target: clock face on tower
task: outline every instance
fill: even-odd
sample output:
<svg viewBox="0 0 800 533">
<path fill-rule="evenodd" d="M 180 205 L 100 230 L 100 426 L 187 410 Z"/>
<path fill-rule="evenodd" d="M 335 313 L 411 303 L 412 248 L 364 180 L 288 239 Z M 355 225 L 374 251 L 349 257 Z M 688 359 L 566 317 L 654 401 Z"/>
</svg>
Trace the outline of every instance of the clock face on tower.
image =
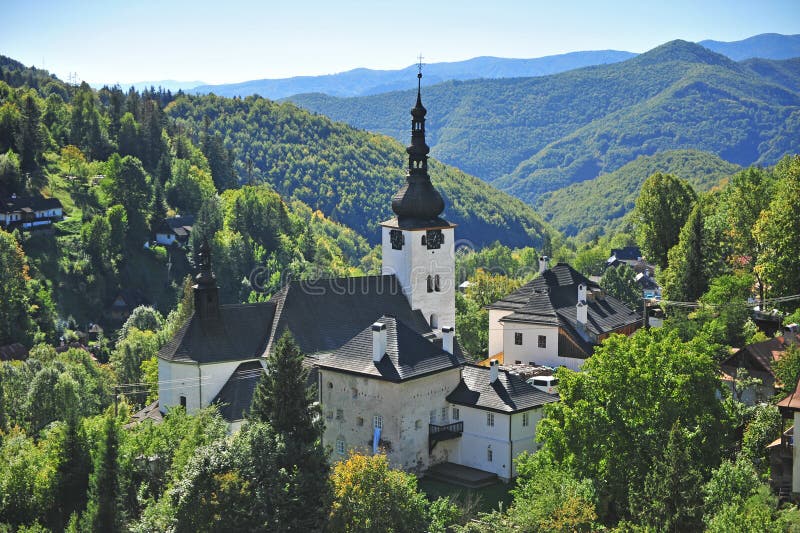
<svg viewBox="0 0 800 533">
<path fill-rule="evenodd" d="M 437 229 L 433 230 L 426 230 L 426 240 L 427 249 L 439 249 L 444 242 L 444 236 L 441 230 Z"/>
<path fill-rule="evenodd" d="M 394 229 L 390 231 L 390 241 L 393 249 L 398 250 L 402 250 L 405 241 L 403 233 L 399 230 Z"/>
</svg>

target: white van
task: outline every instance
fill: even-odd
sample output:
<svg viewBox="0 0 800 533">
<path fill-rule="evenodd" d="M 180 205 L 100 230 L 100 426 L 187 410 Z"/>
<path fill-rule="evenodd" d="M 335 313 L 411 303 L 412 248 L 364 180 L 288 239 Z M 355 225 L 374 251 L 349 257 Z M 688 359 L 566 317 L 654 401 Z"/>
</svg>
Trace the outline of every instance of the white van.
<svg viewBox="0 0 800 533">
<path fill-rule="evenodd" d="M 536 376 L 528 379 L 527 382 L 539 390 L 551 394 L 558 394 L 558 380 L 555 376 L 549 375 L 551 376 Z"/>
</svg>

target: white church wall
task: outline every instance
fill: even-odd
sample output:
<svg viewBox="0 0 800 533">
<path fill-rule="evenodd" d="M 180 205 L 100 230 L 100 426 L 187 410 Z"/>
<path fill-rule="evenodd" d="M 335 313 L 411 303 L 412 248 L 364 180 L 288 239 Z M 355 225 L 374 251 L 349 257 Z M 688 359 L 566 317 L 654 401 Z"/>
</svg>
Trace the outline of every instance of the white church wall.
<svg viewBox="0 0 800 533">
<path fill-rule="evenodd" d="M 401 230 L 404 238 L 403 248 L 399 251 L 392 248 L 390 236 L 392 228 L 384 226 L 382 230 L 382 273 L 396 275 L 413 310 L 418 308 L 430 323 L 431 316 L 435 317 L 435 327 L 439 329 L 444 326 L 455 326 L 455 289 L 454 228 L 440 228 L 445 240 L 439 249 L 428 249 L 426 244 L 422 244 L 422 239 L 426 234 L 426 230 Z M 434 278 L 439 275 L 439 291 L 434 290 L 428 293 L 428 276 Z"/>
</svg>

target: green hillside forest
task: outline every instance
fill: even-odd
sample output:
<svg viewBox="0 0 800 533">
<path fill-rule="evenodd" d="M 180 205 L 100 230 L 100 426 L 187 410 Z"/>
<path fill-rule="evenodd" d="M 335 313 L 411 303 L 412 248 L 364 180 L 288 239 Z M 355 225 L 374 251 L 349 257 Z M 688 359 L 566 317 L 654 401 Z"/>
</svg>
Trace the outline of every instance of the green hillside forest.
<svg viewBox="0 0 800 533">
<path fill-rule="evenodd" d="M 543 194 L 617 169 L 640 156 L 675 149 L 703 150 L 740 166 L 774 164 L 785 154 L 798 151 L 800 142 L 800 95 L 797 90 L 800 73 L 797 60 L 749 60 L 739 63 L 691 42 L 673 41 L 624 62 L 580 69 L 545 77 L 492 80 L 452 81 L 425 89 L 425 104 L 436 111 L 428 121 L 432 152 L 438 159 L 457 166 L 532 204 Z M 380 132 L 403 139 L 403 105 L 413 97 L 411 90 L 357 98 L 337 98 L 316 94 L 294 96 L 291 100 L 309 109 L 368 130 Z"/>
</svg>

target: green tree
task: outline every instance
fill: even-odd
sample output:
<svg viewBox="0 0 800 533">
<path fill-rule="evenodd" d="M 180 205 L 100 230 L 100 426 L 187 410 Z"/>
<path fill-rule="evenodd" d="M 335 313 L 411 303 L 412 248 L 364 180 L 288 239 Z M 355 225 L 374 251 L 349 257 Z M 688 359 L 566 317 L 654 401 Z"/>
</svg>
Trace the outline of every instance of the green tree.
<svg viewBox="0 0 800 533">
<path fill-rule="evenodd" d="M 700 297 L 703 307 L 694 314 L 696 319 L 705 322 L 714 322 L 707 330 L 711 332 L 715 342 L 735 347 L 741 347 L 745 342 L 745 325 L 750 316 L 750 306 L 747 301 L 752 294 L 754 278 L 751 274 L 744 272 L 733 274 L 727 274 L 716 277 L 712 280 L 707 292 Z"/>
<path fill-rule="evenodd" d="M 800 348 L 795 344 L 790 344 L 781 358 L 773 361 L 772 366 L 777 382 L 783 389 L 787 393 L 794 389 L 800 379 Z"/>
<path fill-rule="evenodd" d="M 630 497 L 635 507 L 639 509 L 640 522 L 656 531 L 681 531 L 698 530 L 701 515 L 701 501 L 700 486 L 704 475 L 695 467 L 698 463 L 697 452 L 693 439 L 682 426 L 678 419 L 670 431 L 666 446 L 662 454 L 656 457 L 640 491 L 635 489 Z"/>
<path fill-rule="evenodd" d="M 781 429 L 781 414 L 774 405 L 760 404 L 755 407 L 753 416 L 747 425 L 743 436 L 740 455 L 752 463 L 755 468 L 762 474 L 766 473 L 769 466 L 768 445 L 780 437 Z"/>
<path fill-rule="evenodd" d="M 602 288 L 610 295 L 620 300 L 632 309 L 639 309 L 642 305 L 642 290 L 636 281 L 636 272 L 626 264 L 624 263 L 616 267 L 608 267 L 603 274 L 599 283 Z"/>
<path fill-rule="evenodd" d="M 11 234 L 0 229 L 0 280 L 0 302 L 4 302 L 0 307 L 0 345 L 9 344 L 15 342 L 30 342 L 34 334 L 32 321 L 29 315 L 29 301 L 27 285 L 29 279 L 27 261 L 21 246 Z"/>
<path fill-rule="evenodd" d="M 416 477 L 400 470 L 390 469 L 386 455 L 367 456 L 356 454 L 336 464 L 331 477 L 334 489 L 334 499 L 327 529 L 334 532 L 345 532 L 349 533 L 382 531 L 396 533 L 425 531 L 427 526 L 427 502 L 424 495 L 418 491 Z"/>
<path fill-rule="evenodd" d="M 648 178 L 643 184 L 632 214 L 637 242 L 646 258 L 661 268 L 667 268 L 667 252 L 678 243 L 679 234 L 691 211 L 697 196 L 688 182 L 670 175 L 658 172 Z"/>
<path fill-rule="evenodd" d="M 136 236 L 144 235 L 146 228 L 146 215 L 152 191 L 146 174 L 139 160 L 132 156 L 125 156 L 124 158 L 112 157 L 109 163 L 108 173 L 110 174 L 110 194 L 112 203 L 122 205 L 125 209 L 130 233 Z"/>
<path fill-rule="evenodd" d="M 683 343 L 675 331 L 641 330 L 630 337 L 613 335 L 604 341 L 584 364 L 581 372 L 558 369 L 560 402 L 549 406 L 537 429 L 538 438 L 557 461 L 592 480 L 598 488 L 599 509 L 607 516 L 631 517 L 633 509 L 630 498 L 644 486 L 654 458 L 662 455 L 672 429 L 678 419 L 689 434 L 695 435 L 692 464 L 684 466 L 700 473 L 701 479 L 705 479 L 719 462 L 721 454 L 729 442 L 731 419 L 716 396 L 720 389 L 715 358 L 716 347 L 699 338 Z"/>
<path fill-rule="evenodd" d="M 22 177 L 20 166 L 19 157 L 10 149 L 5 153 L 0 154 L 0 185 L 5 186 L 10 192 L 20 192 L 23 186 Z"/>
<path fill-rule="evenodd" d="M 707 246 L 704 236 L 705 231 L 703 207 L 702 202 L 696 202 L 691 212 L 688 219 L 680 232 L 678 243 L 668 251 L 668 266 L 663 275 L 663 289 L 665 298 L 680 301 L 695 301 L 708 289 L 709 277 L 706 254 Z"/>
<path fill-rule="evenodd" d="M 110 362 L 117 376 L 120 383 L 138 383 L 142 382 L 141 367 L 142 363 L 156 355 L 159 347 L 158 335 L 152 331 L 141 331 L 132 326 L 127 331 L 125 338 L 120 340 L 110 358 Z M 144 401 L 141 397 L 138 401 Z"/>
<path fill-rule="evenodd" d="M 82 512 L 86 505 L 91 462 L 88 442 L 80 427 L 78 417 L 69 417 L 59 433 L 56 484 L 53 515 L 49 523 L 53 529 L 60 530 L 64 528 L 73 514 Z"/>
<path fill-rule="evenodd" d="M 138 124 L 131 113 L 127 112 L 122 117 L 120 121 L 118 137 L 119 154 L 123 156 L 131 155 L 129 156 L 139 157 L 140 137 Z"/>
<path fill-rule="evenodd" d="M 168 202 L 181 212 L 194 214 L 198 212 L 205 201 L 216 194 L 216 189 L 209 173 L 191 164 L 187 159 L 176 159 L 172 164 L 171 178 L 166 187 L 166 197 Z"/>
<path fill-rule="evenodd" d="M 769 208 L 762 212 L 753 230 L 756 241 L 761 249 L 756 266 L 756 273 L 762 277 L 775 295 L 791 295 L 800 293 L 800 156 L 787 156 L 775 167 L 775 173 L 778 179 Z"/>
<path fill-rule="evenodd" d="M 106 415 L 98 450 L 94 462 L 94 466 L 90 481 L 88 505 L 82 520 L 84 528 L 94 531 L 113 532 L 120 531 L 122 526 L 122 516 L 120 502 L 120 495 L 118 461 L 119 443 L 119 431 L 117 420 L 110 415 Z"/>
<path fill-rule="evenodd" d="M 28 91 L 22 99 L 22 118 L 20 136 L 20 142 L 21 170 L 25 172 L 35 172 L 38 170 L 44 148 L 45 135 L 42 129 L 41 121 L 41 109 L 38 97 L 34 91 Z"/>
<path fill-rule="evenodd" d="M 202 151 L 208 161 L 216 190 L 223 191 L 235 187 L 238 180 L 233 168 L 233 158 L 232 154 L 225 146 L 221 137 L 217 134 L 210 134 L 206 131 L 201 140 L 201 145 Z"/>
<path fill-rule="evenodd" d="M 779 533 L 789 531 L 796 531 L 800 526 L 800 512 L 796 507 L 780 508 L 778 500 L 772 493 L 769 487 L 762 484 L 755 493 L 742 502 L 734 502 L 724 505 L 717 513 L 707 515 L 706 520 L 707 532 L 712 533 L 727 533 L 733 531 L 744 533 Z"/>
</svg>

